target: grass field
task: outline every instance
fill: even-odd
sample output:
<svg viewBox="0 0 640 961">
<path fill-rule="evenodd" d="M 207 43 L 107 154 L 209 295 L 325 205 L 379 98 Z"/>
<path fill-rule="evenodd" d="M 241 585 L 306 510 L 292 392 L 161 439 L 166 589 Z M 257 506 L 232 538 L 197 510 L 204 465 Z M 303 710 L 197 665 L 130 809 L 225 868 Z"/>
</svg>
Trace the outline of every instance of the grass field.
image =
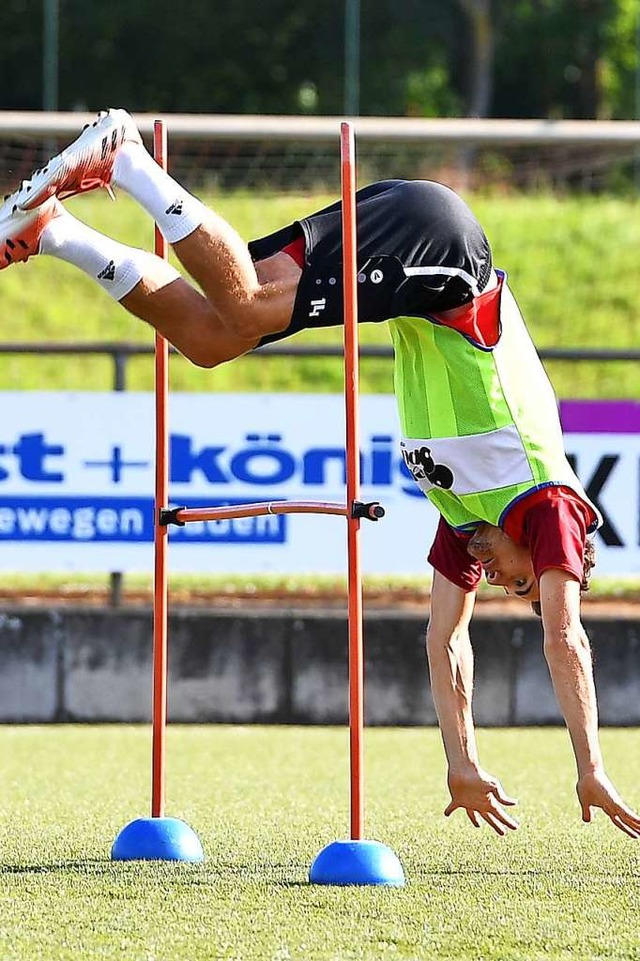
<svg viewBox="0 0 640 961">
<path fill-rule="evenodd" d="M 636 348 L 640 338 L 640 314 L 638 310 L 637 252 L 640 247 L 640 201 L 604 196 L 515 196 L 467 197 L 485 228 L 494 249 L 495 262 L 507 271 L 537 346 Z M 71 266 L 43 257 L 3 272 L 1 283 L 3 310 L 0 341 L 83 340 L 152 342 L 149 330 L 111 301 L 93 282 Z M 172 385 L 175 390 L 214 391 L 342 391 L 342 366 L 340 360 L 252 358 L 225 365 L 213 372 L 199 370 L 178 358 L 172 365 Z M 108 359 L 0 356 L 0 389 L 112 389 L 112 368 Z M 205 198 L 247 238 L 260 236 L 334 199 L 326 195 L 310 196 L 229 194 Z M 550 362 L 548 369 L 560 397 L 637 397 L 637 381 L 634 364 Z M 97 228 L 128 243 L 148 248 L 151 242 L 150 219 L 122 194 L 115 205 L 104 196 L 92 194 L 70 202 L 76 215 Z M 362 387 L 364 392 L 391 392 L 391 367 L 388 360 L 367 360 L 362 366 Z M 132 361 L 127 382 L 130 389 L 152 389 L 152 365 L 149 357 Z M 341 330 L 308 331 L 296 338 L 297 343 L 341 342 Z M 390 343 L 386 325 L 362 325 L 361 343 Z"/>
<path fill-rule="evenodd" d="M 308 867 L 323 845 L 346 835 L 348 820 L 347 736 L 343 729 L 210 727 L 170 728 L 168 813 L 185 818 L 199 833 L 208 858 L 203 865 L 110 863 L 111 842 L 124 823 L 149 811 L 149 731 L 141 727 L 1 727 L 0 956 L 4 961 L 94 959 L 138 961 L 349 959 L 543 960 L 639 959 L 640 848 L 599 816 L 591 826 L 582 825 L 574 792 L 574 773 L 567 736 L 560 730 L 480 731 L 483 762 L 519 800 L 520 831 L 500 841 L 488 830 L 474 830 L 459 812 L 448 820 L 441 817 L 447 797 L 439 736 L 436 730 L 369 730 L 366 735 L 368 834 L 391 845 L 402 860 L 409 881 L 405 889 L 327 888 L 307 884 Z M 606 730 L 601 733 L 610 774 L 629 801 L 640 807 L 640 730 Z"/>
</svg>

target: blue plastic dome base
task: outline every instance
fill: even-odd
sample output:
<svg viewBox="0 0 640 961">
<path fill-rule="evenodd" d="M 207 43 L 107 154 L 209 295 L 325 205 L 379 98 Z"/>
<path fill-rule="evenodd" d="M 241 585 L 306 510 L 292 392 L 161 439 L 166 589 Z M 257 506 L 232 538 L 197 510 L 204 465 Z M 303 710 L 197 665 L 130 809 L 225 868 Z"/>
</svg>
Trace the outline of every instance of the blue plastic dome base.
<svg viewBox="0 0 640 961">
<path fill-rule="evenodd" d="M 158 817 L 156 818 L 142 818 L 132 821 L 119 832 L 113 844 L 111 854 L 112 860 L 152 860 L 194 862 L 201 862 L 204 858 L 204 853 L 198 836 L 189 825 L 177 818 Z"/>
<path fill-rule="evenodd" d="M 405 886 L 405 877 L 401 863 L 391 848 L 379 842 L 366 840 L 334 841 L 320 852 L 311 866 L 309 877 L 310 882 L 316 884 L 347 885 L 370 885 Z"/>
</svg>

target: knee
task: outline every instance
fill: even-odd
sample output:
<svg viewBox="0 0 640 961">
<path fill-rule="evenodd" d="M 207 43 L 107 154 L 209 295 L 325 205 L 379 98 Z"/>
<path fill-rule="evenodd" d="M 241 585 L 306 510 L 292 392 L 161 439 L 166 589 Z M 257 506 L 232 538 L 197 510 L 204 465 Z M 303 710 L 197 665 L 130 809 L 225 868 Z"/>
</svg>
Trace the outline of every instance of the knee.
<svg viewBox="0 0 640 961">
<path fill-rule="evenodd" d="M 262 336 L 260 329 L 259 318 L 249 304 L 243 304 L 232 310 L 226 312 L 223 319 L 224 326 L 237 337 L 242 340 L 256 339 Z"/>
<path fill-rule="evenodd" d="M 213 346 L 200 346 L 183 351 L 184 356 L 195 366 L 202 369 L 212 369 L 236 355 L 225 356 L 224 353 L 212 345 Z"/>
<path fill-rule="evenodd" d="M 234 359 L 252 350 L 257 345 L 258 341 L 254 339 L 248 340 L 243 340 L 236 338 L 220 338 L 218 343 L 209 342 L 197 345 L 189 345 L 189 349 L 181 351 L 184 355 L 194 366 L 204 369 L 212 369 L 224 363 Z"/>
<path fill-rule="evenodd" d="M 278 285 L 265 284 L 249 296 L 235 299 L 219 307 L 219 316 L 225 328 L 240 340 L 257 344 L 264 336 L 284 331 L 291 322 L 297 287 L 297 282 L 284 282 Z"/>
<path fill-rule="evenodd" d="M 262 302 L 247 300 L 234 305 L 223 314 L 223 325 L 233 336 L 244 342 L 251 343 L 257 343 L 265 334 L 274 332 L 270 329 L 273 321 L 269 311 Z"/>
<path fill-rule="evenodd" d="M 195 366 L 202 369 L 212 369 L 223 361 L 216 357 L 210 356 L 205 353 L 198 353 L 192 353 L 188 356 L 188 360 Z"/>
</svg>

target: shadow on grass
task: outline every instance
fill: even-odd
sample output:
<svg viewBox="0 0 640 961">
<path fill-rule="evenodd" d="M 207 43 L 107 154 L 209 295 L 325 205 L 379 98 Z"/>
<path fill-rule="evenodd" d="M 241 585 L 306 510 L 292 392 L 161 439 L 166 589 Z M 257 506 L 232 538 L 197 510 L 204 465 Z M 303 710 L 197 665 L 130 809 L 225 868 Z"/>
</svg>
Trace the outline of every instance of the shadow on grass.
<svg viewBox="0 0 640 961">
<path fill-rule="evenodd" d="M 216 863 L 210 860 L 204 864 L 166 861 L 143 861 L 119 862 L 101 859 L 87 859 L 35 864 L 0 865 L 0 875 L 10 876 L 49 875 L 72 873 L 83 876 L 112 878 L 129 874 L 160 870 L 184 884 L 195 886 L 209 886 L 214 882 L 229 883 L 267 884 L 282 889 L 297 889 L 313 887 L 307 879 L 308 867 L 303 865 L 281 864 L 257 865 Z M 552 868 L 545 869 L 497 870 L 467 867 L 458 869 L 438 869 L 431 866 L 415 866 L 407 874 L 407 883 L 412 886 L 427 884 L 433 879 L 454 878 L 546 878 L 554 877 L 560 881 L 568 872 Z M 593 881 L 608 882 L 622 877 L 626 879 L 640 878 L 640 869 L 623 872 L 618 871 L 589 873 L 588 878 Z"/>
<path fill-rule="evenodd" d="M 431 879 L 440 878 L 514 878 L 525 879 L 535 877 L 548 879 L 553 878 L 561 879 L 575 876 L 575 870 L 570 866 L 563 868 L 553 867 L 527 868 L 515 869 L 511 868 L 499 869 L 476 868 L 468 866 L 457 868 L 435 868 L 431 866 L 419 866 L 414 865 L 413 870 L 408 869 L 407 873 L 414 883 L 426 882 Z M 640 868 L 626 871 L 615 868 L 609 872 L 603 871 L 589 871 L 581 868 L 581 877 L 596 881 L 613 881 L 621 878 L 630 879 L 640 877 Z"/>
<path fill-rule="evenodd" d="M 0 865 L 0 875 L 10 876 L 49 875 L 73 873 L 85 877 L 115 877 L 133 873 L 160 871 L 176 875 L 182 883 L 187 882 L 195 886 L 210 885 L 212 881 L 231 882 L 239 881 L 272 885 L 284 888 L 306 887 L 310 883 L 305 879 L 292 879 L 296 875 L 307 875 L 308 868 L 299 865 L 283 864 L 273 864 L 257 867 L 253 865 L 225 865 L 215 864 L 210 860 L 204 863 L 141 860 L 131 861 L 113 861 L 109 859 L 85 859 L 33 864 L 10 864 Z"/>
<path fill-rule="evenodd" d="M 135 861 L 124 862 L 107 859 L 87 859 L 83 860 L 57 861 L 49 863 L 4 865 L 0 865 L 0 875 L 40 875 L 70 872 L 74 872 L 80 875 L 104 876 L 133 871 L 148 870 L 152 867 L 165 871 L 176 870 L 180 871 L 201 869 L 203 865 L 183 862 Z"/>
<path fill-rule="evenodd" d="M 63 871 L 76 871 L 86 874 L 97 874 L 104 873 L 113 866 L 113 861 L 93 860 L 61 861 L 36 864 L 0 865 L 0 875 L 17 875 L 22 874 L 31 875 L 57 873 Z"/>
</svg>

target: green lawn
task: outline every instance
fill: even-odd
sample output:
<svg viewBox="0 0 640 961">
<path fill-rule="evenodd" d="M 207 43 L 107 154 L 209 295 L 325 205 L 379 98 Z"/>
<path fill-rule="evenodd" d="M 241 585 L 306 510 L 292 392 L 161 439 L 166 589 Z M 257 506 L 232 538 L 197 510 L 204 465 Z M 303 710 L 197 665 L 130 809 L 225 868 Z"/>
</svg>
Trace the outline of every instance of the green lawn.
<svg viewBox="0 0 640 961">
<path fill-rule="evenodd" d="M 348 832 L 347 739 L 345 730 L 314 728 L 179 727 L 169 729 L 168 813 L 185 818 L 199 833 L 208 857 L 203 865 L 110 863 L 108 850 L 116 833 L 128 820 L 148 813 L 150 733 L 143 727 L 51 727 L 0 727 L 2 825 L 0 829 L 0 957 L 5 961 L 24 959 L 126 959 L 132 961 L 299 959 L 505 959 L 626 959 L 640 959 L 637 914 L 640 897 L 639 847 L 600 816 L 588 827 L 581 823 L 573 785 L 573 764 L 566 734 L 560 730 L 480 731 L 483 762 L 520 801 L 521 830 L 501 841 L 488 830 L 474 830 L 460 812 L 448 820 L 441 817 L 446 799 L 442 751 L 437 730 L 369 730 L 366 734 L 368 834 L 391 845 L 403 862 L 409 882 L 405 889 L 327 888 L 307 884 L 308 867 L 321 847 Z M 602 737 L 610 774 L 635 807 L 640 807 L 640 730 L 604 730 Z"/>
<path fill-rule="evenodd" d="M 511 283 L 538 346 L 632 348 L 640 342 L 639 281 L 636 261 L 640 247 L 640 202 L 625 198 L 541 195 L 479 196 L 467 198 L 482 222 L 493 245 L 495 261 L 509 272 Z M 3 305 L 0 340 L 51 340 L 152 341 L 145 324 L 130 317 L 75 268 L 49 258 L 36 258 L 1 273 L 0 284 Z M 211 391 L 342 390 L 342 366 L 339 360 L 255 358 L 255 356 L 223 366 L 214 372 L 198 370 L 179 358 L 172 365 L 172 387 L 178 390 Z M 100 359 L 0 357 L 0 389 L 111 389 L 113 376 L 109 360 Z M 228 194 L 205 198 L 248 239 L 265 233 L 334 199 L 324 195 L 314 196 Z M 558 394 L 564 397 L 638 397 L 634 363 L 552 363 L 548 367 Z M 113 205 L 103 193 L 74 199 L 70 204 L 76 216 L 125 242 L 148 248 L 153 240 L 150 220 L 123 194 Z M 389 360 L 368 360 L 362 364 L 362 389 L 367 392 L 387 392 L 392 389 Z M 127 385 L 132 389 L 152 389 L 152 365 L 149 357 L 132 361 Z M 328 330 L 302 334 L 294 342 L 312 344 L 341 341 L 341 330 Z M 390 343 L 385 324 L 361 327 L 362 344 Z"/>
</svg>

